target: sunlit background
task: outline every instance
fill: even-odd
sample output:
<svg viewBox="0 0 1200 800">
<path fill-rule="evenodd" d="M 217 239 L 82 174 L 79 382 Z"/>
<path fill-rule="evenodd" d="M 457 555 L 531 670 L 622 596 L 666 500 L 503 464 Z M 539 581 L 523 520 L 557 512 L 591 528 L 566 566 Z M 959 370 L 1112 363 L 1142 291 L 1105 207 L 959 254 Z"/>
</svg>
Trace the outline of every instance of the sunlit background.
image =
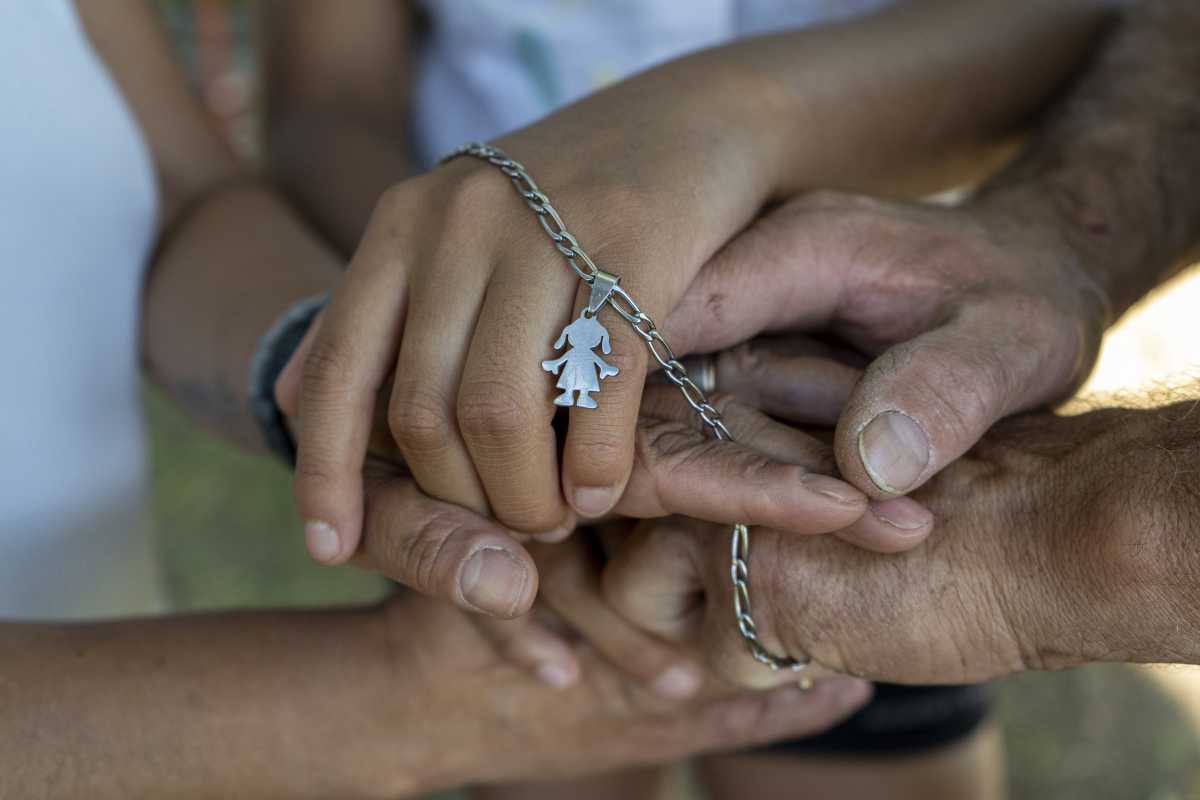
<svg viewBox="0 0 1200 800">
<path fill-rule="evenodd" d="M 276 465 L 238 453 L 196 429 L 150 387 L 145 394 L 153 433 L 154 488 L 161 550 L 173 599 L 180 608 L 192 609 L 361 602 L 381 597 L 386 589 L 380 579 L 348 569 L 318 568 L 308 560 L 290 500 L 288 474 Z M 1102 665 L 1049 674 L 1024 675 L 1001 682 L 999 711 L 1008 751 L 1009 794 L 1018 800 L 1105 800 L 1200 798 L 1200 670 L 1180 667 L 1137 668 Z M 255 153 L 257 73 L 251 50 L 253 18 L 244 3 L 219 0 L 176 0 L 159 4 L 210 109 L 221 118 L 237 148 L 251 156 Z M 1100 364 L 1083 393 L 1129 391 L 1142 387 L 1185 386 L 1200 362 L 1200 336 L 1196 335 L 1200 298 L 1200 274 L 1194 271 L 1174 281 L 1125 317 L 1106 340 Z"/>
</svg>

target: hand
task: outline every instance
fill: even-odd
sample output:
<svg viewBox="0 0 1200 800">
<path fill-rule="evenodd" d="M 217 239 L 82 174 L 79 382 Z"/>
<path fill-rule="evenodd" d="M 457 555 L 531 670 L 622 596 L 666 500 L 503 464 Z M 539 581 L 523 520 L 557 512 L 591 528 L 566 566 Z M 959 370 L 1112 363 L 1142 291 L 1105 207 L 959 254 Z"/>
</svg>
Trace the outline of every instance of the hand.
<svg viewBox="0 0 1200 800">
<path fill-rule="evenodd" d="M 1106 298 L 1086 272 L 1080 256 L 1049 223 L 978 203 L 960 208 L 937 207 L 825 192 L 798 198 L 760 219 L 716 256 L 690 288 L 665 325 L 668 336 L 703 352 L 739 344 L 762 331 L 820 331 L 830 333 L 874 359 L 851 394 L 836 428 L 835 453 L 842 476 L 875 498 L 911 492 L 969 449 L 998 418 L 1067 397 L 1091 370 L 1108 317 Z M 766 359 L 755 372 L 765 375 L 779 360 Z"/>
<path fill-rule="evenodd" d="M 777 652 L 812 657 L 819 675 L 831 671 L 899 683 L 953 683 L 978 681 L 1027 669 L 1059 667 L 1136 652 L 1114 642 L 1140 642 L 1147 616 L 1122 614 L 1121 608 L 1174 608 L 1170 593 L 1121 576 L 1161 574 L 1162 570 L 1130 569 L 1132 560 L 1157 558 L 1143 546 L 1147 522 L 1128 498 L 1154 497 L 1163 469 L 1121 470 L 1142 451 L 1154 453 L 1130 433 L 1133 412 L 1107 411 L 1066 418 L 1034 414 L 1007 421 L 913 496 L 931 509 L 939 521 L 936 534 L 911 551 L 885 556 L 871 554 L 830 537 L 799 538 L 760 528 L 751 535 L 751 590 L 760 636 Z M 768 673 L 749 658 L 732 619 L 726 532 L 709 525 L 675 518 L 645 522 L 617 549 L 604 574 L 605 598 L 629 621 L 649 633 L 694 648 L 718 674 L 740 685 L 758 685 Z"/>
<path fill-rule="evenodd" d="M 587 291 L 509 181 L 495 166 L 466 158 L 397 185 L 384 195 L 308 356 L 297 405 L 305 423 L 299 434 L 296 495 L 303 518 L 337 542 L 330 561 L 346 560 L 356 551 L 364 514 L 361 470 L 378 390 L 395 373 L 387 418 L 415 482 L 427 495 L 494 517 L 513 532 L 562 534 L 574 528 L 575 515 L 597 518 L 617 506 L 633 468 L 638 411 L 649 356 L 645 345 L 627 323 L 609 311 L 600 316 L 611 337 L 614 373 L 604 384 L 597 409 L 572 410 L 559 469 L 553 420 L 552 383 L 540 367 L 556 335 L 587 301 Z M 662 92 L 679 90 L 677 80 L 649 75 L 602 92 L 500 142 L 525 162 L 594 259 L 614 272 L 651 317 L 668 312 L 705 260 L 751 218 L 771 190 L 772 160 L 780 152 L 771 125 L 756 125 L 756 105 L 740 85 L 731 106 L 746 113 L 723 113 L 722 136 L 693 125 L 696 104 L 660 103 Z"/>
<path fill-rule="evenodd" d="M 548 688 L 507 664 L 464 615 L 443 604 L 410 595 L 390 602 L 378 614 L 386 629 L 389 688 L 374 706 L 382 718 L 363 721 L 359 728 L 370 739 L 363 750 L 381 755 L 379 776 L 398 776 L 386 787 L 392 796 L 444 788 L 464 783 L 554 778 L 664 761 L 711 750 L 737 749 L 785 737 L 811 734 L 831 727 L 867 701 L 870 685 L 849 678 L 826 681 L 807 694 L 792 686 L 761 693 L 733 692 L 710 683 L 688 703 L 668 702 L 632 685 L 595 653 L 583 653 L 583 679 L 566 691 Z M 397 753 L 395 733 L 408 732 Z"/>
<path fill-rule="evenodd" d="M 633 474 L 614 512 L 637 518 L 682 513 L 727 523 L 744 521 L 804 534 L 837 531 L 839 535 L 873 549 L 888 551 L 914 546 L 931 528 L 931 516 L 916 503 L 903 498 L 870 504 L 855 489 L 822 473 L 833 469 L 827 447 L 729 398 L 713 398 L 733 428 L 743 435 L 738 443 L 714 441 L 703 433 L 689 408 L 673 387 L 654 387 L 646 395 L 636 435 L 636 456 Z M 508 619 L 527 612 L 538 589 L 538 572 L 520 534 L 468 509 L 428 497 L 414 484 L 379 412 L 370 436 L 370 456 L 363 472 L 366 533 L 354 554 L 355 562 L 426 594 L 450 600 L 462 608 Z M 319 317 L 276 385 L 276 395 L 295 428 L 302 430 L 305 424 L 294 404 L 304 359 L 322 323 Z M 337 561 L 336 546 L 308 530 L 308 548 L 321 561 Z M 574 671 L 573 660 L 558 646 L 546 657 L 524 659 L 545 672 L 547 661 L 556 661 L 559 670 Z M 387 406 L 388 383 L 376 404 L 377 413 Z"/>
</svg>

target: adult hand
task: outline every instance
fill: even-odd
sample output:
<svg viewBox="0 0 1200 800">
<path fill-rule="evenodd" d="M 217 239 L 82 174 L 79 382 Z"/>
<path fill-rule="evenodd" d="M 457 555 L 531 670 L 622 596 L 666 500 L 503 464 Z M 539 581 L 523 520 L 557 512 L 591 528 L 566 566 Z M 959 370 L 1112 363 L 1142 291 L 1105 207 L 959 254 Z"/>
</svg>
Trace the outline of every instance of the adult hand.
<svg viewBox="0 0 1200 800">
<path fill-rule="evenodd" d="M 823 682 L 807 695 L 792 685 L 761 693 L 735 692 L 710 683 L 686 703 L 667 701 L 630 683 L 596 653 L 582 653 L 582 679 L 569 689 L 552 690 L 510 665 L 463 614 L 446 605 L 410 594 L 386 605 L 379 613 L 385 628 L 387 671 L 394 683 L 375 706 L 381 718 L 369 721 L 370 752 L 391 753 L 382 763 L 380 775 L 397 776 L 388 788 L 392 796 L 468 783 L 563 777 L 634 765 L 655 763 L 710 750 L 736 749 L 786 737 L 815 733 L 833 725 L 865 703 L 870 693 L 869 684 L 846 677 Z M 412 733 L 399 749 L 394 746 L 396 730 Z"/>
<path fill-rule="evenodd" d="M 979 681 L 1026 669 L 1073 665 L 1089 659 L 1113 659 L 1153 649 L 1132 647 L 1147 638 L 1137 630 L 1149 622 L 1145 614 L 1127 615 L 1121 609 L 1176 608 L 1181 599 L 1151 581 L 1132 581 L 1121 576 L 1162 575 L 1163 569 L 1130 568 L 1134 562 L 1159 559 L 1159 545 L 1149 548 L 1144 533 L 1156 514 L 1141 514 L 1131 497 L 1150 507 L 1170 464 L 1121 469 L 1132 458 L 1141 463 L 1162 449 L 1135 443 L 1131 412 L 1111 410 L 1072 417 L 1029 415 L 1008 420 L 914 495 L 938 517 L 938 532 L 914 549 L 894 555 L 871 554 L 830 537 L 800 539 L 762 528 L 752 532 L 751 589 L 759 635 L 777 652 L 812 658 L 818 675 L 831 671 L 899 683 L 954 683 Z M 674 518 L 644 522 L 616 551 L 604 574 L 605 597 L 625 618 L 647 632 L 694 649 L 720 676 L 743 685 L 759 685 L 768 672 L 750 659 L 732 618 L 726 531 L 702 523 Z"/>
<path fill-rule="evenodd" d="M 668 336 L 704 352 L 730 347 L 763 331 L 823 331 L 874 358 L 851 394 L 837 424 L 835 454 L 842 476 L 875 498 L 912 492 L 965 452 L 1001 417 L 1067 397 L 1089 372 L 1109 317 L 1107 301 L 1078 254 L 1051 221 L 982 201 L 956 208 L 888 201 L 824 191 L 797 198 L 765 216 L 732 241 L 703 271 L 664 325 Z M 779 356 L 768 354 L 756 362 L 742 362 L 763 386 L 775 385 L 776 406 L 804 391 Z"/>
</svg>

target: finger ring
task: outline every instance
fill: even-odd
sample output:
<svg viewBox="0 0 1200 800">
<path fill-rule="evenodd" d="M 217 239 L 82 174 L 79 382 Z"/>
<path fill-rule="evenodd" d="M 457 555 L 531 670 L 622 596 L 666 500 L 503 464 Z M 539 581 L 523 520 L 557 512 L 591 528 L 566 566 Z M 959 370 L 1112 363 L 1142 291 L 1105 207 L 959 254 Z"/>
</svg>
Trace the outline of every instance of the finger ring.
<svg viewBox="0 0 1200 800">
<path fill-rule="evenodd" d="M 712 353 L 705 353 L 683 357 L 682 363 L 698 388 L 706 395 L 714 393 L 717 389 L 717 372 L 716 355 Z"/>
</svg>

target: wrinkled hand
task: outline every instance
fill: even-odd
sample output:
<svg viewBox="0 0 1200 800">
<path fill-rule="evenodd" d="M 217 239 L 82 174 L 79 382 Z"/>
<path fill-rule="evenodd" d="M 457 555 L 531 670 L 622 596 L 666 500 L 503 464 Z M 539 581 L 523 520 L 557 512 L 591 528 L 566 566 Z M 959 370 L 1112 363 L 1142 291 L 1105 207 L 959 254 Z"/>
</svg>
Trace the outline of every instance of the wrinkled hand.
<svg viewBox="0 0 1200 800">
<path fill-rule="evenodd" d="M 1065 398 L 1084 378 L 1092 366 L 1108 316 L 1107 301 L 1052 223 L 1023 217 L 980 203 L 950 209 L 827 192 L 797 198 L 763 217 L 720 252 L 694 282 L 665 325 L 667 334 L 705 352 L 734 346 L 764 331 L 821 331 L 874 358 L 851 394 L 837 424 L 835 451 L 840 474 L 874 498 L 913 491 L 970 448 L 998 418 Z M 764 405 L 772 413 L 806 391 L 794 376 L 804 369 L 769 354 L 741 364 L 767 392 Z"/>
<path fill-rule="evenodd" d="M 1146 556 L 1133 538 L 1122 544 L 1112 522 L 1129 516 L 1128 502 L 1107 489 L 1129 453 L 1127 411 L 1107 411 L 1066 418 L 1033 414 L 1008 420 L 914 495 L 937 516 L 938 530 L 915 549 L 892 555 L 874 555 L 830 537 L 800 538 L 765 529 L 753 531 L 751 549 L 752 597 L 760 635 L 775 651 L 813 658 L 817 675 L 832 671 L 899 683 L 952 683 L 977 681 L 1027 669 L 1064 666 L 1113 655 L 1104 649 L 1121 632 L 1136 640 L 1130 620 L 1097 612 L 1128 591 L 1112 578 L 1121 563 Z M 604 573 L 604 596 L 627 620 L 651 634 L 692 649 L 721 676 L 740 685 L 760 685 L 768 673 L 749 658 L 732 619 L 726 530 L 674 517 L 640 523 L 615 552 Z M 1098 615 L 1110 629 L 1097 630 Z"/>
</svg>

